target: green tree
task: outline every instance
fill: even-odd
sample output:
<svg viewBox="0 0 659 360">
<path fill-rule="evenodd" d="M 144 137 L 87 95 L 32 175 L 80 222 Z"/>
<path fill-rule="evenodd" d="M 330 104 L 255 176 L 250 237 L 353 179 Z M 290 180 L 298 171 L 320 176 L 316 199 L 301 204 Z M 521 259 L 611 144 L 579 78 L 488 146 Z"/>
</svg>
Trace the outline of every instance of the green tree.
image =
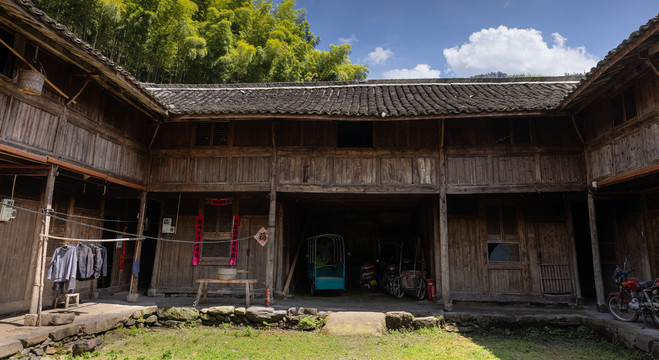
<svg viewBox="0 0 659 360">
<path fill-rule="evenodd" d="M 369 69 L 364 65 L 351 63 L 349 57 L 351 51 L 350 44 L 330 45 L 330 51 L 316 50 L 321 39 L 312 32 L 304 9 L 295 9 L 295 0 L 286 0 L 276 5 L 270 0 L 36 0 L 37 5 L 109 57 L 126 68 L 142 81 L 158 82 L 210 83 L 351 80 L 365 79 Z"/>
</svg>

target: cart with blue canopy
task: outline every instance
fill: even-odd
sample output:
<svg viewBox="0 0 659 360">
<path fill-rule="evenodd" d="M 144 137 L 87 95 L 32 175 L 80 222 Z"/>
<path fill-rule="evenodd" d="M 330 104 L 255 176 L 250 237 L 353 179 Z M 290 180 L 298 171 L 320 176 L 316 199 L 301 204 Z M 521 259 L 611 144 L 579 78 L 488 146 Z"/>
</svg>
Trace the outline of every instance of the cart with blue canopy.
<svg viewBox="0 0 659 360">
<path fill-rule="evenodd" d="M 324 234 L 310 237 L 307 240 L 308 276 L 311 294 L 313 294 L 318 290 L 345 290 L 345 251 L 344 240 L 340 235 L 332 234 Z"/>
</svg>

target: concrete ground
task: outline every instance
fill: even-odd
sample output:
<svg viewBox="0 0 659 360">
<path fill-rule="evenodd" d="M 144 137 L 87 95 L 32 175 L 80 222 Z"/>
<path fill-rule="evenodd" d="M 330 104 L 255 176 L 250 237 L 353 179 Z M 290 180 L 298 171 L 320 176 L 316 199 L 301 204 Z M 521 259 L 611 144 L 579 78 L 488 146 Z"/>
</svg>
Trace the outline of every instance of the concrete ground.
<svg viewBox="0 0 659 360">
<path fill-rule="evenodd" d="M 286 310 L 293 307 L 315 308 L 320 311 L 343 312 L 370 312 L 383 313 L 391 311 L 405 311 L 411 313 L 416 317 L 444 315 L 448 319 L 457 319 L 479 321 L 478 319 L 489 319 L 484 323 L 496 323 L 505 320 L 509 323 L 530 323 L 544 321 L 548 323 L 573 323 L 596 322 L 600 327 L 608 329 L 609 337 L 644 351 L 659 355 L 659 325 L 654 325 L 651 319 L 646 320 L 645 329 L 641 320 L 634 323 L 625 323 L 614 320 L 610 314 L 597 312 L 594 304 L 576 307 L 564 306 L 545 306 L 485 304 L 471 303 L 455 303 L 451 312 L 444 312 L 441 305 L 424 300 L 420 301 L 410 298 L 397 299 L 381 293 L 371 293 L 356 291 L 338 295 L 322 295 L 318 296 L 294 295 L 284 299 L 276 298 L 272 300 L 272 307 L 278 310 Z M 127 303 L 125 292 L 111 296 L 95 300 L 82 300 L 80 306 L 67 309 L 60 308 L 43 310 L 47 313 L 58 313 L 71 312 L 76 315 L 74 324 L 82 326 L 93 326 L 98 322 L 136 312 L 153 306 L 164 307 L 170 306 L 191 307 L 195 301 L 195 296 L 161 296 L 155 297 L 139 296 L 137 303 Z M 39 338 L 55 330 L 58 326 L 35 327 L 24 326 L 24 314 L 16 314 L 8 316 L 0 317 L 0 344 L 18 339 Z M 206 303 L 197 305 L 197 308 L 225 305 L 245 306 L 245 299 L 233 297 L 213 297 L 209 296 Z M 264 300 L 262 295 L 254 300 L 251 305 L 264 306 Z"/>
</svg>

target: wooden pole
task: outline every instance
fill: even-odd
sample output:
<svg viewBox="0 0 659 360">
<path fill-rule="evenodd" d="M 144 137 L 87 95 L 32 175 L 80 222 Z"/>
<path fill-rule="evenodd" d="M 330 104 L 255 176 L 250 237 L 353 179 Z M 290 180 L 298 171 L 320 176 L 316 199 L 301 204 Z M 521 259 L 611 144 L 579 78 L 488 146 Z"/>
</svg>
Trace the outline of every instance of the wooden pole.
<svg viewBox="0 0 659 360">
<path fill-rule="evenodd" d="M 443 282 L 441 274 L 441 261 L 440 256 L 441 252 L 440 237 L 439 214 L 439 201 L 433 201 L 432 211 L 433 217 L 432 216 L 433 234 L 433 253 L 434 273 L 436 284 L 436 297 L 438 302 L 441 298 L 443 286 Z"/>
<path fill-rule="evenodd" d="M 267 289 L 273 289 L 274 285 L 274 260 L 275 248 L 278 242 L 275 229 L 276 227 L 276 218 L 277 212 L 276 193 L 277 175 L 276 171 L 277 167 L 277 155 L 276 132 L 276 128 L 274 120 L 271 123 L 272 139 L 273 153 L 272 157 L 270 183 L 270 191 L 269 198 L 270 202 L 269 206 L 268 231 L 269 239 L 267 245 L 266 275 L 265 284 Z"/>
<path fill-rule="evenodd" d="M 289 272 L 286 282 L 281 295 L 283 299 L 288 293 L 289 288 L 295 269 L 302 248 L 304 244 L 304 241 L 300 241 L 290 269 Z"/>
<path fill-rule="evenodd" d="M 45 268 L 48 240 L 47 235 L 49 234 L 50 222 L 50 217 L 47 213 L 52 209 L 52 203 L 55 184 L 55 180 L 57 173 L 57 165 L 52 165 L 49 172 L 45 189 L 44 206 L 44 214 L 42 221 L 41 233 L 38 237 L 38 259 L 31 299 L 30 314 L 37 314 L 37 319 L 36 323 L 39 327 L 41 323 L 41 315 L 43 300 L 43 295 Z"/>
<path fill-rule="evenodd" d="M 575 290 L 576 299 L 578 304 L 583 303 L 583 297 L 580 282 L 580 278 L 578 268 L 578 263 L 576 245 L 576 241 L 574 233 L 573 224 L 573 218 L 571 204 L 568 202 L 565 203 L 566 220 L 567 224 L 566 225 L 569 232 L 570 240 L 572 245 L 571 248 L 572 259 L 573 277 L 574 275 L 573 283 Z"/>
<path fill-rule="evenodd" d="M 146 208 L 146 199 L 147 193 L 143 191 L 140 195 L 140 206 L 138 216 L 138 220 L 137 233 L 138 237 L 142 237 L 144 230 L 144 224 Z M 135 270 L 131 269 L 131 275 L 130 290 L 126 300 L 129 302 L 136 302 L 138 298 L 138 287 L 139 271 L 136 275 Z M 136 240 L 136 244 L 133 259 L 133 268 L 137 266 L 139 270 L 139 265 L 141 253 L 141 249 L 143 240 Z M 127 246 L 124 243 L 123 246 Z"/>
<path fill-rule="evenodd" d="M 440 148 L 440 186 L 439 209 L 439 223 L 441 266 L 442 288 L 442 297 L 445 311 L 452 311 L 452 301 L 450 297 L 450 274 L 448 234 L 447 207 L 446 180 L 446 166 L 444 149 Z"/>
<path fill-rule="evenodd" d="M 598 234 L 596 215 L 595 204 L 592 192 L 588 192 L 587 202 L 588 204 L 589 220 L 591 240 L 591 248 L 593 260 L 594 278 L 595 283 L 597 304 L 598 310 L 602 312 L 606 311 L 605 299 L 600 257 Z"/>
</svg>

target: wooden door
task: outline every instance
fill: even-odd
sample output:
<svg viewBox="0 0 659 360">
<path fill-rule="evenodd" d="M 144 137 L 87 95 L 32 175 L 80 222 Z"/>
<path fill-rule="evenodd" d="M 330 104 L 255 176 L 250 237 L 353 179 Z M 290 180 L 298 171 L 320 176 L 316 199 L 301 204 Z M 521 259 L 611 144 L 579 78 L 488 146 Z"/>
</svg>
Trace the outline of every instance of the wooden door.
<svg viewBox="0 0 659 360">
<path fill-rule="evenodd" d="M 255 289 L 265 289 L 267 250 L 266 246 L 262 246 L 254 239 L 251 236 L 255 235 L 262 227 L 267 229 L 268 225 L 268 216 L 243 216 L 241 220 L 239 232 L 239 238 L 251 237 L 238 244 L 245 250 L 238 250 L 239 254 L 239 262 L 245 265 L 238 264 L 239 269 L 243 269 L 248 271 L 248 278 L 259 280 L 254 286 Z"/>
</svg>

